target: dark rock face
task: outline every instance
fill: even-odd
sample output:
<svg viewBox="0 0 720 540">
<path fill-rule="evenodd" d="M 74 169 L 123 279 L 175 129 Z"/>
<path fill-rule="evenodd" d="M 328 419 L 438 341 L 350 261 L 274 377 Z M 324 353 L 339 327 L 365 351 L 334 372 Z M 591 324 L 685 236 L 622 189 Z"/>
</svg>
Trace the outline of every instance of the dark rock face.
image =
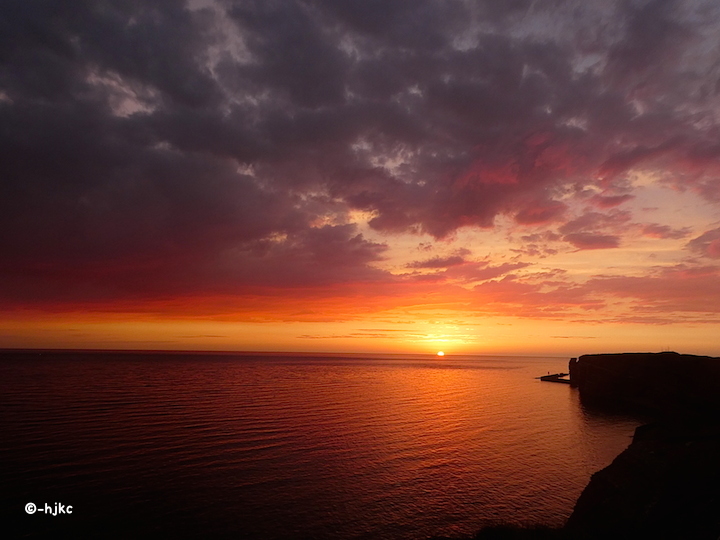
<svg viewBox="0 0 720 540">
<path fill-rule="evenodd" d="M 580 497 L 565 527 L 561 529 L 491 527 L 478 532 L 476 539 L 632 540 L 649 538 L 663 540 L 720 540 L 720 359 L 667 352 L 588 355 L 569 361 L 570 383 L 578 388 L 583 405 L 599 410 L 636 413 L 651 419 L 652 423 L 637 428 L 632 443 L 606 468 L 594 474 Z"/>
<path fill-rule="evenodd" d="M 651 415 L 657 420 L 637 429 L 632 444 L 607 467 L 595 474 L 579 498 L 564 530 L 568 538 L 604 539 L 645 538 L 703 540 L 718 540 L 720 536 L 720 359 L 672 353 L 647 354 L 587 355 L 570 364 L 571 381 L 579 389 L 582 401 L 593 406 L 638 411 Z"/>
<path fill-rule="evenodd" d="M 571 360 L 569 367 L 571 384 L 578 387 L 583 403 L 595 406 L 629 410 L 660 416 L 679 416 L 703 414 L 715 415 L 720 413 L 720 358 L 680 354 L 671 352 L 658 353 L 634 353 L 585 355 L 576 360 Z"/>
<path fill-rule="evenodd" d="M 642 426 L 637 430 L 632 444 L 607 467 L 594 475 L 577 502 L 574 510 L 566 525 L 566 531 L 571 538 L 645 538 L 715 540 L 720 536 L 720 426 L 703 424 L 678 425 L 665 423 Z"/>
</svg>

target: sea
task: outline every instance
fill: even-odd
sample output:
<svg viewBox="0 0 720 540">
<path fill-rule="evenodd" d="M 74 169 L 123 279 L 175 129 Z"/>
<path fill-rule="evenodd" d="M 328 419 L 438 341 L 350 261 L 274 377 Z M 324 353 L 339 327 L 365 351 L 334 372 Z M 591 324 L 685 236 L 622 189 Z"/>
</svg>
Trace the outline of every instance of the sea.
<svg viewBox="0 0 720 540">
<path fill-rule="evenodd" d="M 568 357 L 453 356 L 407 355 L 65 351 L 5 351 L 0 354 L 0 534 L 6 538 L 226 538 L 266 540 L 355 539 L 413 540 L 470 535 L 487 524 L 562 526 L 592 474 L 607 465 L 628 445 L 640 420 L 585 410 L 574 387 L 537 380 L 543 374 L 567 371 Z"/>
</svg>

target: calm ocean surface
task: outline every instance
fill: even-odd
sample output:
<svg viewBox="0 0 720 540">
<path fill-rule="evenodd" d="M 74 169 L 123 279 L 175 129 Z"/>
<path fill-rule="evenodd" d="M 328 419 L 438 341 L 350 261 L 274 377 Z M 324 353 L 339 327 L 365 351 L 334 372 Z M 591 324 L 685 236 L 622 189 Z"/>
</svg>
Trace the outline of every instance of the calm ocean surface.
<svg viewBox="0 0 720 540">
<path fill-rule="evenodd" d="M 45 534 L 110 538 L 166 537 L 281 539 L 423 539 L 429 536 L 469 534 L 491 521 L 562 525 L 592 473 L 605 466 L 629 444 L 636 420 L 592 414 L 581 407 L 576 391 L 567 385 L 544 383 L 533 378 L 548 372 L 566 371 L 568 358 L 385 356 L 322 356 L 78 353 L 30 355 L 4 353 L 0 358 L 0 412 L 2 420 L 0 446 L 3 523 L 17 530 L 18 538 Z M 72 505 L 72 515 L 25 514 L 27 502 Z"/>
</svg>

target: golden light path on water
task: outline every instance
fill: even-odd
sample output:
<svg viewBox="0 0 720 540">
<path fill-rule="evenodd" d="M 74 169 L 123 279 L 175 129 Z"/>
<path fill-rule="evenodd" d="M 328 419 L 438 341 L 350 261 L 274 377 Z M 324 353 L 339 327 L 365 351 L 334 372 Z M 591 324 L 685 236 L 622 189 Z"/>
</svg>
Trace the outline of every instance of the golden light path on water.
<svg viewBox="0 0 720 540">
<path fill-rule="evenodd" d="M 584 411 L 573 388 L 537 381 L 537 375 L 563 370 L 569 358 L 468 356 L 449 353 L 438 362 L 437 349 L 428 355 L 239 355 L 176 353 L 66 353 L 0 362 L 0 406 L 13 411 L 5 426 L 4 470 L 0 477 L 8 495 L 0 498 L 2 508 L 25 504 L 49 485 L 62 486 L 63 496 L 102 522 L 124 523 L 123 537 L 137 537 L 143 527 L 172 522 L 177 538 L 195 526 L 206 535 L 283 540 L 300 536 L 335 540 L 370 538 L 400 540 L 472 534 L 489 520 L 561 526 L 593 473 L 606 466 L 628 445 L 636 423 Z M 97 537 L 94 530 L 73 537 Z M 137 510 L 132 520 L 122 518 Z"/>
</svg>

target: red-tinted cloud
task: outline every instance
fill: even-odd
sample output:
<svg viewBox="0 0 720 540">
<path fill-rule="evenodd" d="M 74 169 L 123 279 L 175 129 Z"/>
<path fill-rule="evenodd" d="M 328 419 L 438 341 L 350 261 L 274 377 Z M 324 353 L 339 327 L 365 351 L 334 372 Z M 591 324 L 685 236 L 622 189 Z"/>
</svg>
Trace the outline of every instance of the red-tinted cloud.
<svg viewBox="0 0 720 540">
<path fill-rule="evenodd" d="M 546 277 L 537 282 L 530 276 L 522 280 L 510 278 L 482 283 L 473 289 L 477 293 L 475 309 L 485 313 L 500 313 L 531 317 L 560 317 L 579 320 L 592 320 L 591 312 L 603 312 L 602 323 L 621 322 L 645 324 L 664 324 L 690 322 L 697 323 L 715 323 L 720 321 L 720 268 L 712 266 L 696 267 L 678 265 L 673 267 L 656 268 L 646 275 L 630 276 L 597 276 L 583 283 L 573 283 L 560 273 L 550 280 Z M 616 304 L 622 300 L 622 307 Z"/>
<path fill-rule="evenodd" d="M 620 232 L 630 219 L 630 214 L 626 211 L 613 210 L 606 214 L 595 212 L 588 212 L 573 220 L 566 223 L 559 228 L 559 232 L 563 234 L 563 240 L 581 250 L 592 249 L 606 249 L 615 248 L 620 245 Z"/>
<path fill-rule="evenodd" d="M 445 257 L 441 257 L 437 256 L 429 259 L 411 262 L 406 265 L 409 268 L 420 269 L 427 268 L 431 269 L 438 268 L 445 268 L 462 264 L 466 261 L 462 256 L 456 255 L 455 256 Z"/>
<path fill-rule="evenodd" d="M 493 228 L 500 215 L 514 217 L 518 228 L 543 226 L 569 219 L 554 232 L 576 249 L 617 248 L 632 216 L 613 208 L 633 198 L 630 171 L 654 172 L 678 189 L 693 189 L 714 204 L 720 199 L 717 166 L 720 146 L 715 111 L 716 78 L 707 60 L 708 40 L 718 27 L 717 13 L 690 2 L 590 3 L 580 11 L 539 4 L 528 11 L 524 2 L 346 2 L 342 1 L 216 2 L 207 9 L 193 10 L 180 1 L 158 0 L 149 10 L 140 2 L 112 1 L 103 10 L 82 2 L 52 3 L 9 0 L 1 4 L 0 66 L 0 229 L 0 299 L 13 304 L 150 303 L 169 298 L 231 297 L 259 290 L 287 291 L 396 282 L 396 278 L 372 266 L 388 253 L 383 242 L 369 240 L 347 223 L 362 210 L 377 233 L 424 233 L 441 240 L 464 227 Z M 507 275 L 512 266 L 471 266 L 461 254 L 411 263 L 411 268 L 448 268 L 446 279 L 488 279 Z M 587 201 L 604 211 L 569 218 L 568 194 L 596 192 L 606 190 Z M 714 259 L 719 251 L 711 230 L 688 244 L 695 253 Z M 554 254 L 556 238 L 526 242 L 521 251 L 539 256 Z M 678 239 L 680 232 L 651 223 L 643 234 Z M 549 33 L 547 19 L 558 21 Z"/>
<path fill-rule="evenodd" d="M 600 195 L 596 195 L 590 198 L 589 201 L 599 207 L 604 209 L 611 208 L 618 206 L 623 203 L 633 199 L 634 196 L 630 194 L 625 194 L 621 195 L 609 196 Z"/>
<path fill-rule="evenodd" d="M 687 237 L 690 233 L 690 228 L 674 229 L 666 225 L 662 225 L 654 223 L 645 225 L 642 229 L 642 234 L 648 237 L 662 239 L 679 239 Z"/>
<path fill-rule="evenodd" d="M 688 247 L 692 250 L 708 258 L 720 258 L 720 228 L 716 228 L 708 231 L 699 236 L 688 243 Z"/>
<path fill-rule="evenodd" d="M 523 209 L 515 215 L 515 219 L 517 223 L 527 225 L 533 225 L 546 224 L 559 219 L 568 207 L 564 204 L 556 201 L 538 201 Z"/>
<path fill-rule="evenodd" d="M 636 314 L 657 315 L 667 318 L 672 314 L 678 316 L 696 314 L 720 314 L 720 268 L 712 266 L 694 268 L 678 265 L 679 266 L 659 269 L 649 276 L 601 277 L 591 280 L 584 285 L 585 289 L 600 295 L 611 295 L 615 297 L 636 300 L 633 310 Z"/>
<path fill-rule="evenodd" d="M 616 236 L 588 233 L 572 233 L 564 236 L 562 239 L 581 250 L 596 249 L 609 249 L 619 247 L 620 243 L 620 238 Z"/>
<path fill-rule="evenodd" d="M 623 227 L 630 219 L 630 213 L 626 211 L 613 210 L 606 214 L 595 212 L 588 212 L 575 219 L 568 222 L 559 228 L 559 232 L 563 234 L 578 233 L 584 233 L 593 231 L 608 230 L 615 230 Z"/>
<path fill-rule="evenodd" d="M 508 274 L 513 271 L 528 267 L 531 264 L 522 262 L 510 263 L 505 263 L 497 265 L 492 265 L 485 261 L 468 264 L 463 266 L 450 269 L 443 275 L 450 279 L 471 282 L 485 281 L 497 278 Z"/>
</svg>

